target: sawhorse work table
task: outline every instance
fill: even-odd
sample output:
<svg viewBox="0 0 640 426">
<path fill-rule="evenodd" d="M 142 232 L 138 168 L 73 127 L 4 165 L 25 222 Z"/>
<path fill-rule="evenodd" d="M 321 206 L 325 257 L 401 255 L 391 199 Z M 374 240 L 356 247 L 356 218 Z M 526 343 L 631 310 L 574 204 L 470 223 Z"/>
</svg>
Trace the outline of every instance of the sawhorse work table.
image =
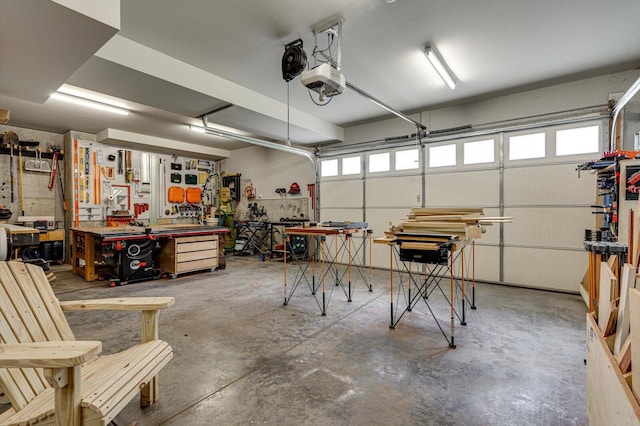
<svg viewBox="0 0 640 426">
<path fill-rule="evenodd" d="M 317 303 L 323 316 L 326 315 L 327 308 L 335 287 L 340 286 L 347 298 L 347 302 L 351 302 L 353 293 L 358 277 L 367 285 L 368 291 L 372 293 L 371 242 L 372 231 L 365 228 L 321 227 L 291 227 L 285 229 L 285 243 L 287 248 L 284 252 L 284 305 L 286 306 L 300 284 L 306 283 Z M 304 253 L 297 253 L 293 250 L 289 250 L 290 240 L 294 236 L 301 236 L 308 239 Z M 288 265 L 297 266 L 292 285 L 288 285 Z M 368 277 L 365 276 L 365 255 L 368 244 L 369 250 Z M 362 240 L 357 245 L 353 240 L 354 236 L 361 228 L 363 232 Z M 333 283 L 327 293 L 327 282 Z M 322 292 L 319 300 L 318 291 Z M 343 282 L 346 276 L 347 282 Z"/>
<path fill-rule="evenodd" d="M 432 242 L 414 242 L 385 237 L 374 239 L 374 243 L 387 245 L 389 249 L 390 297 L 390 328 L 394 329 L 406 313 L 412 311 L 421 299 L 423 300 L 440 331 L 448 342 L 449 348 L 455 348 L 455 318 L 457 317 L 461 325 L 466 325 L 466 304 L 469 303 L 471 309 L 476 309 L 475 300 L 475 240 Z M 437 288 L 449 305 L 450 321 L 449 335 L 445 332 L 432 308 L 430 296 Z M 466 266 L 465 252 L 469 248 L 471 252 L 471 267 Z M 471 300 L 466 293 L 465 286 L 470 280 L 472 284 Z M 443 287 L 447 281 L 449 285 L 448 296 Z M 394 274 L 398 279 L 394 283 Z M 470 271 L 471 277 L 467 277 Z"/>
</svg>

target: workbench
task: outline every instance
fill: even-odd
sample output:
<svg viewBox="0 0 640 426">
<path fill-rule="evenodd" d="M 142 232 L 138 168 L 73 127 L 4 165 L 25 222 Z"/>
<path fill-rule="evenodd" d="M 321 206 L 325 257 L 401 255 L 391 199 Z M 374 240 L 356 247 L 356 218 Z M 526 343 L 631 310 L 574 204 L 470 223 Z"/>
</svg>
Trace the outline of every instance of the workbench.
<svg viewBox="0 0 640 426">
<path fill-rule="evenodd" d="M 411 235 L 407 233 L 400 233 L 396 236 L 389 236 L 373 239 L 374 243 L 387 245 L 389 249 L 390 297 L 390 328 L 394 329 L 405 314 L 412 311 L 422 299 L 439 329 L 447 341 L 450 348 L 455 348 L 455 322 L 456 316 L 462 326 L 466 325 L 466 303 L 475 310 L 475 241 L 454 239 L 447 237 L 429 237 L 427 243 L 423 235 Z M 450 317 L 450 330 L 448 336 L 433 310 L 431 294 L 438 289 L 447 303 Z M 465 249 L 471 250 L 471 268 L 465 269 Z M 472 294 L 470 299 L 464 287 L 470 280 L 472 284 Z M 447 295 L 441 285 L 449 283 Z M 397 279 L 394 283 L 394 274 Z M 466 276 L 470 273 L 471 277 Z"/>
<path fill-rule="evenodd" d="M 334 289 L 339 286 L 343 290 L 348 302 L 352 302 L 352 296 L 359 276 L 367 286 L 368 291 L 372 293 L 371 270 L 371 243 L 369 246 L 368 279 L 362 269 L 366 267 L 365 256 L 367 241 L 371 239 L 372 230 L 358 227 L 315 226 L 313 227 L 291 227 L 285 228 L 284 273 L 284 305 L 287 305 L 300 284 L 306 283 L 321 310 L 321 315 L 325 316 Z M 290 245 L 290 237 L 305 237 L 309 239 L 304 252 L 296 252 Z M 292 284 L 288 287 L 287 264 L 298 266 Z M 354 244 L 353 235 L 362 230 L 363 234 L 360 244 Z M 327 294 L 327 281 L 331 281 L 330 289 Z M 321 300 L 316 294 L 321 289 Z"/>
<path fill-rule="evenodd" d="M 154 267 L 173 278 L 179 274 L 189 272 L 208 269 L 213 271 L 218 265 L 218 234 L 229 232 L 228 228 L 217 226 L 172 224 L 174 225 L 156 225 L 148 227 L 127 226 L 116 227 L 71 228 L 73 241 L 72 258 L 73 272 L 81 276 L 87 281 L 92 281 L 98 279 L 104 274 L 113 274 L 113 270 L 109 266 L 109 255 L 121 250 L 121 246 L 134 241 L 152 241 L 157 242 L 158 249 L 154 251 Z"/>
<path fill-rule="evenodd" d="M 40 239 L 40 230 L 35 228 L 11 224 L 0 224 L 0 228 L 2 228 L 2 237 L 7 239 L 4 241 L 0 241 L 1 246 L 0 251 L 7 258 L 1 258 L 0 260 L 7 260 L 17 258 L 20 248 L 27 247 L 38 246 Z"/>
</svg>

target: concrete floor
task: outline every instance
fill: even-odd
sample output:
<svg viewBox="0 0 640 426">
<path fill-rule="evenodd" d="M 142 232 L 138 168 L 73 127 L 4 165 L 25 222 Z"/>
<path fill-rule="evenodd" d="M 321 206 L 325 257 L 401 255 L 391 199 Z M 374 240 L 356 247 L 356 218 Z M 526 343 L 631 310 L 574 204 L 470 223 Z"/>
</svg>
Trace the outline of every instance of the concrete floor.
<svg viewBox="0 0 640 426">
<path fill-rule="evenodd" d="M 359 279 L 351 304 L 337 286 L 324 317 L 307 287 L 298 287 L 288 306 L 283 306 L 283 263 L 258 261 L 255 257 L 230 257 L 225 270 L 110 288 L 101 283 L 87 283 L 64 268 L 57 270 L 54 290 L 61 300 L 122 296 L 175 296 L 176 305 L 160 314 L 160 337 L 173 345 L 174 358 L 160 374 L 160 401 L 149 409 L 140 409 L 135 400 L 115 420 L 116 425 L 239 425 L 262 424 L 295 425 L 415 425 L 555 425 L 588 424 L 585 397 L 585 304 L 577 296 L 478 283 L 476 298 L 477 310 L 467 310 L 467 327 L 456 324 L 456 349 L 449 349 L 424 302 L 405 315 L 395 329 L 389 329 L 389 304 L 388 271 L 373 271 L 373 293 Z M 103 353 L 116 352 L 140 340 L 140 317 L 134 312 L 74 312 L 67 315 L 77 339 L 103 340 Z M 442 297 L 434 294 L 430 304 L 447 331 L 449 326 L 449 311 Z"/>
</svg>

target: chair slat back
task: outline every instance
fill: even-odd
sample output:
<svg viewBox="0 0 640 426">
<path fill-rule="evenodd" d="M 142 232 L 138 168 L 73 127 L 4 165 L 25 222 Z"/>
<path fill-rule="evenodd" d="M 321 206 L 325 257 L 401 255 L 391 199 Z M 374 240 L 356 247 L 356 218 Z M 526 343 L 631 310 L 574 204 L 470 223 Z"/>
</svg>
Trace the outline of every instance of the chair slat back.
<svg viewBox="0 0 640 426">
<path fill-rule="evenodd" d="M 42 268 L 20 262 L 12 262 L 0 261 L 0 343 L 24 343 L 44 341 L 71 340 L 75 339 Z M 0 368 L 0 385 L 6 393 L 15 409 L 19 410 L 41 392 L 49 386 L 42 373 L 42 369 L 26 368 Z"/>
</svg>

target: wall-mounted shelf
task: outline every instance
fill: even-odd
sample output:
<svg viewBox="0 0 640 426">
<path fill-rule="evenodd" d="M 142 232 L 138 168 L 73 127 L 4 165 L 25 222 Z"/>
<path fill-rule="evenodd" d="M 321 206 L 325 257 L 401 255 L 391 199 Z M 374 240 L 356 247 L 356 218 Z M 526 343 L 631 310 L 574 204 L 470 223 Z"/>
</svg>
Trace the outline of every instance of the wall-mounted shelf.
<svg viewBox="0 0 640 426">
<path fill-rule="evenodd" d="M 21 153 L 22 157 L 36 157 L 36 151 L 32 150 L 22 149 Z M 42 152 L 41 150 L 40 155 L 42 159 L 52 159 L 54 154 L 53 152 Z M 10 148 L 0 147 L 0 154 L 10 155 L 11 151 Z M 19 149 L 15 146 L 13 150 L 14 157 L 19 157 Z M 58 160 L 62 161 L 64 158 L 64 154 L 60 153 L 58 155 Z"/>
</svg>

